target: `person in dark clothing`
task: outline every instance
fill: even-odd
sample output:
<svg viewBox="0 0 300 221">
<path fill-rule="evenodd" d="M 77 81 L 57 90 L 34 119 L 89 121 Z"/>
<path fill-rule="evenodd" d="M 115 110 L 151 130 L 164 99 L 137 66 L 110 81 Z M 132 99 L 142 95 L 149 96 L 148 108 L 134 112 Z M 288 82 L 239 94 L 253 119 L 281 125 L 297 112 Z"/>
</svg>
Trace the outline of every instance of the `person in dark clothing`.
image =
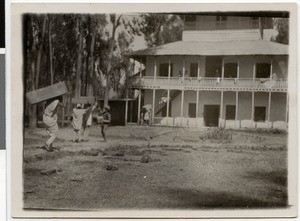
<svg viewBox="0 0 300 221">
<path fill-rule="evenodd" d="M 109 111 L 110 111 L 110 106 L 106 105 L 104 106 L 104 110 L 101 114 L 102 116 L 102 120 L 100 122 L 101 129 L 101 133 L 103 137 L 104 141 L 103 139 L 104 142 L 108 141 L 106 139 L 106 133 L 109 125 L 111 121 L 111 115 Z"/>
</svg>

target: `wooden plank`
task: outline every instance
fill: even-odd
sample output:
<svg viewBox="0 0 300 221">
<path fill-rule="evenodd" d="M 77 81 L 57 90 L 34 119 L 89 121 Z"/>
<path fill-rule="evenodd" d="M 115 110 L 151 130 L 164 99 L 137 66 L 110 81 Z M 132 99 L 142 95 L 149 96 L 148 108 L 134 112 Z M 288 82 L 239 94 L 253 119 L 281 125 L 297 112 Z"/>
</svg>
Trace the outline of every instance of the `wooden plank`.
<svg viewBox="0 0 300 221">
<path fill-rule="evenodd" d="M 72 103 L 75 104 L 89 104 L 87 103 L 92 104 L 96 102 L 96 101 L 95 97 L 89 97 L 81 96 L 83 97 L 78 97 L 72 98 Z"/>
<path fill-rule="evenodd" d="M 42 88 L 29 92 L 26 93 L 27 100 L 28 100 L 30 104 L 34 104 L 54 98 L 65 94 L 68 92 L 65 82 L 60 82 L 55 84 Z"/>
</svg>

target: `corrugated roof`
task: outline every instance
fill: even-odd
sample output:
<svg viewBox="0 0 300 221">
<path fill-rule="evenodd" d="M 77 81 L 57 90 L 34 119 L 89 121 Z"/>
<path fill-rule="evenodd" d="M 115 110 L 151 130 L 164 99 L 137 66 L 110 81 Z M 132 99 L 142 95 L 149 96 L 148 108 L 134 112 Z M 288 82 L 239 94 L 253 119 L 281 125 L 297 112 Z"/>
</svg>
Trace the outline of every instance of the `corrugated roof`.
<svg viewBox="0 0 300 221">
<path fill-rule="evenodd" d="M 243 40 L 239 41 L 214 41 L 209 42 L 197 41 L 179 41 L 159 46 L 136 51 L 127 54 L 127 56 L 132 57 L 137 57 L 151 55 L 202 55 L 206 56 L 229 55 L 288 55 L 288 45 L 285 45 L 269 41 L 263 40 Z"/>
</svg>

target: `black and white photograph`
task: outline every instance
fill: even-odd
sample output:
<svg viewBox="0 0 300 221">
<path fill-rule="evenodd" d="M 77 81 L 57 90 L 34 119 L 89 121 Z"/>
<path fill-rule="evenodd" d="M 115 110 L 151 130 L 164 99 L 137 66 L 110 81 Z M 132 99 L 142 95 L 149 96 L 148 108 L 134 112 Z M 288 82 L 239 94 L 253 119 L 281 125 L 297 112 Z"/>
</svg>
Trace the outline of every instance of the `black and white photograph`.
<svg viewBox="0 0 300 221">
<path fill-rule="evenodd" d="M 21 40 L 21 57 L 22 101 L 22 148 L 21 155 L 22 209 L 26 211 L 69 211 L 166 210 L 171 211 L 234 210 L 287 209 L 294 205 L 289 189 L 289 161 L 291 108 L 288 101 L 294 98 L 289 89 L 290 69 L 290 10 L 253 10 L 247 10 L 182 10 L 162 12 L 112 11 L 96 13 L 27 12 L 20 14 Z"/>
</svg>

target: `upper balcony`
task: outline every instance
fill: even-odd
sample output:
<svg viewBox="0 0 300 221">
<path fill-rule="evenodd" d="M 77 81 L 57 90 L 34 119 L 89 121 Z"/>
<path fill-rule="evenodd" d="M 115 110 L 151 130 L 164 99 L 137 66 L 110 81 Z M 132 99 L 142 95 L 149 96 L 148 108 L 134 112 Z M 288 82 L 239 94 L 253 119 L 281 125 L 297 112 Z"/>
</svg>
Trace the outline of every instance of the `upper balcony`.
<svg viewBox="0 0 300 221">
<path fill-rule="evenodd" d="M 190 22 L 185 22 L 185 24 L 184 29 L 187 30 L 191 31 L 196 30 L 228 30 L 247 29 L 258 29 L 259 27 L 259 21 L 257 20 L 249 20 L 243 21 L 239 20 L 241 21 L 214 21 L 198 22 L 194 21 Z"/>
<path fill-rule="evenodd" d="M 154 78 L 153 76 L 144 76 L 142 77 L 132 77 L 132 88 L 145 89 L 154 89 L 177 90 L 203 90 L 226 91 L 255 91 L 278 92 L 287 92 L 287 79 L 279 79 L 275 80 L 263 79 L 231 78 L 210 78 L 206 77 L 198 78 L 188 77 L 184 79 L 177 77 L 158 77 Z"/>
</svg>

